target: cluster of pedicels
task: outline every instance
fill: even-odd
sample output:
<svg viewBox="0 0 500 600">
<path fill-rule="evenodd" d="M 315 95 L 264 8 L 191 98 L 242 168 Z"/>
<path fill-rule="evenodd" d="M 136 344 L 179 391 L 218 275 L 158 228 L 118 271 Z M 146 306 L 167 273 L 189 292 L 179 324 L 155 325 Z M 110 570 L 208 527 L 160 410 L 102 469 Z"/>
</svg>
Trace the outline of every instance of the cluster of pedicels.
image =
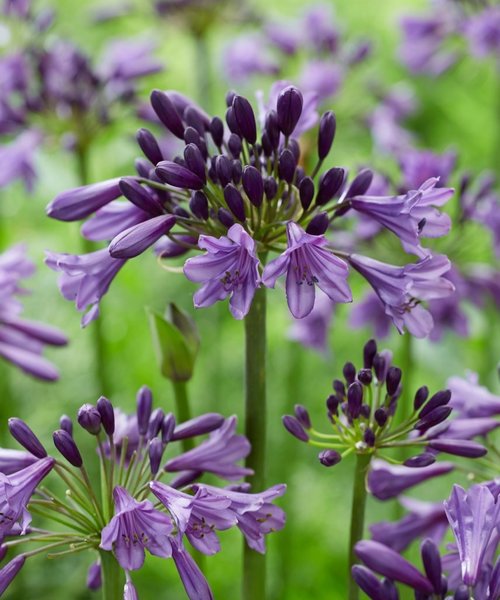
<svg viewBox="0 0 500 600">
<path fill-rule="evenodd" d="M 347 279 L 350 265 L 368 281 L 383 302 L 385 310 L 401 332 L 406 326 L 412 333 L 430 331 L 432 319 L 422 303 L 433 298 L 445 297 L 453 292 L 453 285 L 441 276 L 451 265 L 445 256 L 432 254 L 421 246 L 421 237 L 446 235 L 451 220 L 435 207 L 443 205 L 453 194 L 453 189 L 436 187 L 438 179 L 430 178 L 417 189 L 391 196 L 370 194 L 374 174 L 365 168 L 348 183 L 346 169 L 332 166 L 319 175 L 331 149 L 337 129 L 334 112 L 326 111 L 319 121 L 316 165 L 307 175 L 297 135 L 315 123 L 317 113 L 305 104 L 301 91 L 289 84 L 257 119 L 249 100 L 232 92 L 227 95 L 226 127 L 220 118 L 211 118 L 193 102 L 177 92 L 152 91 L 151 106 L 164 126 L 185 144 L 183 154 L 167 161 L 154 135 L 147 129 L 138 130 L 137 140 L 146 158 L 136 160 L 137 175 L 109 180 L 63 192 L 48 207 L 49 216 L 66 222 L 92 217 L 82 226 L 82 234 L 90 240 L 112 240 L 107 249 L 81 256 L 48 253 L 47 265 L 61 273 L 60 286 L 65 298 L 75 300 L 79 311 L 89 310 L 83 318 L 84 325 L 98 315 L 98 303 L 125 262 L 152 247 L 162 258 L 176 257 L 190 250 L 204 250 L 205 254 L 188 259 L 183 267 L 186 278 L 203 285 L 194 296 L 195 307 L 204 307 L 229 297 L 232 315 L 240 320 L 248 313 L 256 290 L 261 286 L 274 287 L 278 279 L 285 274 L 288 305 L 293 316 L 302 319 L 312 311 L 317 287 L 335 302 L 350 302 L 352 298 Z M 334 223 L 351 211 L 372 220 L 399 237 L 405 251 L 416 255 L 419 260 L 399 267 L 355 253 L 338 251 L 326 235 Z M 269 253 L 278 253 L 279 257 L 268 261 Z M 257 121 L 262 121 L 259 135 Z"/>
<path fill-rule="evenodd" d="M 15 365 L 28 374 L 40 379 L 48 381 L 58 380 L 58 372 L 54 365 L 42 356 L 45 346 L 63 346 L 67 343 L 67 339 L 62 332 L 55 328 L 42 323 L 24 318 L 21 314 L 24 308 L 18 297 L 29 292 L 21 286 L 21 281 L 35 272 L 35 265 L 26 257 L 26 251 L 23 245 L 16 245 L 0 254 L 0 357 Z"/>
<path fill-rule="evenodd" d="M 125 575 L 124 599 L 138 598 L 130 573 L 143 567 L 146 549 L 155 556 L 173 559 L 190 600 L 209 600 L 213 598 L 208 582 L 185 546 L 186 542 L 202 554 L 211 555 L 221 550 L 217 532 L 238 526 L 251 549 L 264 553 L 266 534 L 283 528 L 285 519 L 283 511 L 271 502 L 285 492 L 285 485 L 278 485 L 259 493 L 248 493 L 248 484 L 236 483 L 225 488 L 205 484 L 199 481 L 206 472 L 234 482 L 253 472 L 236 464 L 250 452 L 249 441 L 235 432 L 236 417 L 226 419 L 217 413 L 208 413 L 179 424 L 172 413 L 165 414 L 161 408 L 152 410 L 152 392 L 145 386 L 138 392 L 136 414 L 128 414 L 114 408 L 108 399 L 101 397 L 95 405 L 84 404 L 78 412 L 78 424 L 95 439 L 97 450 L 82 457 L 70 417 L 62 416 L 58 430 L 53 433 L 54 445 L 63 459 L 51 457 L 28 425 L 20 419 L 12 418 L 8 422 L 10 433 L 28 452 L 0 449 L 0 532 L 2 556 L 27 544 L 39 546 L 19 553 L 0 569 L 0 595 L 4 592 L 28 559 L 41 553 L 55 559 L 85 550 L 99 558 L 89 571 L 89 586 L 95 589 L 108 574 L 104 565 L 115 559 Z M 67 491 L 61 495 L 46 478 L 50 473 L 61 479 Z M 97 457 L 100 468 L 100 484 L 93 480 L 91 466 Z M 183 452 L 175 457 L 170 454 L 177 441 L 182 444 Z M 34 526 L 31 516 L 44 517 L 42 525 Z M 207 434 L 207 438 L 198 443 L 195 438 Z"/>
<path fill-rule="evenodd" d="M 152 57 L 153 45 L 149 40 L 113 40 L 104 48 L 96 63 L 86 53 L 71 42 L 56 35 L 47 35 L 54 18 L 54 11 L 48 10 L 36 14 L 30 1 L 6 0 L 0 3 L 0 12 L 9 42 L 0 57 L 0 159 L 2 166 L 0 177 L 0 188 L 21 179 L 28 190 L 32 189 L 36 178 L 35 165 L 35 152 L 40 145 L 56 139 L 75 153 L 85 153 L 93 138 L 117 119 L 124 106 L 135 105 L 139 78 L 162 70 L 161 64 Z"/>
<path fill-rule="evenodd" d="M 454 468 L 450 463 L 434 464 L 439 453 L 478 459 L 487 453 L 487 449 L 482 445 L 465 437 L 458 428 L 454 430 L 449 428 L 446 422 L 452 411 L 450 390 L 441 390 L 430 396 L 427 386 L 420 387 L 415 394 L 412 411 L 408 417 L 399 418 L 398 405 L 402 390 L 402 370 L 391 364 L 392 356 L 388 351 L 378 352 L 376 342 L 370 339 L 364 347 L 362 368 L 358 370 L 351 361 L 345 364 L 343 370 L 344 381 L 337 379 L 333 381 L 334 393 L 326 399 L 327 414 L 332 431 L 326 434 L 313 428 L 307 409 L 300 405 L 296 405 L 294 415 L 283 416 L 283 424 L 289 432 L 300 440 L 316 447 L 323 448 L 318 457 L 321 463 L 328 467 L 334 466 L 351 453 L 365 455 L 372 461 L 373 467 L 368 477 L 368 488 L 377 497 L 391 497 L 397 494 L 393 487 L 400 485 L 399 491 L 410 485 Z M 387 477 L 383 453 L 395 448 L 409 448 L 419 453 L 403 461 L 403 465 L 392 468 L 400 471 L 400 478 Z M 391 463 L 398 462 L 388 456 Z"/>
</svg>

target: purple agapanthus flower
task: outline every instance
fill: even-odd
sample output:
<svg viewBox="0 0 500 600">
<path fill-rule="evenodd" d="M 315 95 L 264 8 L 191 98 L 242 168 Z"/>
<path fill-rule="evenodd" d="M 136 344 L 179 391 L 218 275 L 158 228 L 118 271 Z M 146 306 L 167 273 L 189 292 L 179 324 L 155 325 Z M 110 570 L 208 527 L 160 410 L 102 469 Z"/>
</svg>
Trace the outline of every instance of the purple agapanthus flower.
<svg viewBox="0 0 500 600">
<path fill-rule="evenodd" d="M 307 234 L 297 223 L 290 222 L 287 227 L 288 247 L 282 255 L 268 264 L 263 271 L 262 282 L 268 287 L 274 287 L 278 278 L 286 273 L 286 292 L 289 309 L 293 316 L 300 319 L 307 316 L 312 310 L 314 306 L 316 284 L 333 302 L 352 302 L 352 295 L 347 282 L 348 268 L 345 262 L 337 257 L 326 249 L 328 242 L 324 236 Z"/>
<path fill-rule="evenodd" d="M 154 555 L 166 558 L 172 556 L 172 546 L 169 538 L 173 528 L 171 520 L 166 514 L 154 509 L 153 505 L 148 499 L 138 503 L 123 487 L 115 486 L 113 493 L 115 508 L 115 513 L 109 524 L 102 530 L 100 547 L 106 550 L 113 550 L 121 567 L 127 570 L 136 570 L 141 568 L 145 559 L 145 549 Z"/>
<path fill-rule="evenodd" d="M 384 304 L 375 292 L 368 292 L 361 301 L 353 305 L 350 315 L 349 324 L 355 328 L 359 328 L 369 326 L 373 329 L 375 336 L 380 339 L 386 338 L 390 334 L 392 322 L 391 317 L 386 314 Z"/>
<path fill-rule="evenodd" d="M 94 319 L 98 317 L 99 311 L 99 302 L 109 289 L 110 284 L 124 265 L 127 260 L 111 258 L 108 249 L 104 249 L 82 255 L 59 254 L 47 252 L 45 262 L 52 270 L 60 272 L 59 287 L 62 294 L 67 300 L 75 300 L 77 309 L 82 312 L 91 307 L 82 318 L 82 326 L 86 326 Z"/>
<path fill-rule="evenodd" d="M 26 507 L 35 489 L 39 484 L 49 473 L 52 469 L 55 462 L 53 458 L 48 457 L 40 459 L 27 467 L 7 476 L 0 472 L 0 540 L 4 537 L 19 523 L 21 528 L 21 532 L 25 532 L 31 521 L 31 516 L 27 510 Z"/>
<path fill-rule="evenodd" d="M 11 475 L 33 464 L 37 460 L 35 456 L 27 452 L 16 450 L 0 448 L 0 473 L 7 475 Z"/>
<path fill-rule="evenodd" d="M 207 581 L 202 572 L 192 557 L 187 551 L 182 544 L 178 544 L 173 539 L 172 546 L 172 556 L 181 579 L 190 600 L 213 600 L 213 595 Z"/>
<path fill-rule="evenodd" d="M 311 92 L 317 94 L 318 100 L 323 101 L 335 95 L 343 83 L 344 73 L 340 65 L 334 63 L 329 60 L 311 60 L 305 66 L 300 77 L 300 84 L 302 89 L 306 92 Z"/>
<path fill-rule="evenodd" d="M 263 40 L 260 36 L 251 34 L 239 38 L 230 43 L 226 48 L 224 54 L 224 70 L 229 80 L 237 81 L 241 81 L 252 75 L 258 74 L 275 75 L 279 73 L 279 65 L 267 50 L 263 44 Z"/>
<path fill-rule="evenodd" d="M 302 111 L 295 127 L 294 135 L 298 136 L 313 128 L 318 121 L 318 93 L 311 91 L 306 91 L 303 95 L 303 102 Z M 291 85 L 290 81 L 286 80 L 278 80 L 273 83 L 270 89 L 267 103 L 261 102 L 261 121 L 263 122 L 266 114 L 270 110 L 276 110 L 279 94 Z"/>
<path fill-rule="evenodd" d="M 461 564 L 463 583 L 468 586 L 474 586 L 477 582 L 480 575 L 483 559 L 490 539 L 498 525 L 498 519 L 500 512 L 500 504 L 486 485 L 477 484 L 466 491 L 461 487 L 455 484 L 450 497 L 444 504 L 447 516 L 452 530 L 456 540 Z"/>
<path fill-rule="evenodd" d="M 289 333 L 289 338 L 300 343 L 307 348 L 311 348 L 321 353 L 328 353 L 328 335 L 330 328 L 330 324 L 333 317 L 335 304 L 331 301 L 327 295 L 318 289 L 312 311 L 305 317 L 301 319 L 295 319 L 290 328 Z"/>
<path fill-rule="evenodd" d="M 439 186 L 446 186 L 448 180 L 455 167 L 456 163 L 457 157 L 455 152 L 446 152 L 442 154 L 438 154 L 428 150 L 419 150 L 413 149 L 404 151 L 399 158 L 403 179 L 403 185 L 405 189 L 416 190 L 428 180 L 437 177 Z"/>
<path fill-rule="evenodd" d="M 447 386 L 451 390 L 452 394 L 450 403 L 458 413 L 460 418 L 471 419 L 490 417 L 500 415 L 500 397 L 490 392 L 486 387 L 479 385 L 477 375 L 470 373 L 467 378 L 455 377 L 451 377 L 447 382 Z"/>
<path fill-rule="evenodd" d="M 22 244 L 12 247 L 0 255 L 0 356 L 18 367 L 31 376 L 47 381 L 54 381 L 58 379 L 58 372 L 54 365 L 43 357 L 42 353 L 46 345 L 55 346 L 63 346 L 67 344 L 67 338 L 57 329 L 39 322 L 25 319 L 20 316 L 23 308 L 17 297 L 25 292 L 20 285 L 21 280 L 33 274 L 35 265 L 26 257 L 25 248 Z"/>
<path fill-rule="evenodd" d="M 238 224 L 234 224 L 228 231 L 227 235 L 218 239 L 210 236 L 200 236 L 198 243 L 199 247 L 207 251 L 205 255 L 188 259 L 184 266 L 184 272 L 187 278 L 192 281 L 205 284 L 194 294 L 194 303 L 197 308 L 209 306 L 230 296 L 230 309 L 233 316 L 237 319 L 242 319 L 248 312 L 260 280 L 258 269 L 259 261 L 256 254 L 256 246 L 254 241 L 246 231 Z"/>
<path fill-rule="evenodd" d="M 500 6 L 489 6 L 479 13 L 469 17 L 465 24 L 465 35 L 469 42 L 471 53 L 476 56 L 482 58 L 489 55 L 498 57 L 500 50 Z"/>
<path fill-rule="evenodd" d="M 36 176 L 34 167 L 35 153 L 42 140 L 40 132 L 36 130 L 27 130 L 9 143 L 4 145 L 0 145 L 0 164 L 2 164 L 2 168 L 0 172 L 0 189 L 17 180 L 23 181 L 25 187 L 30 193 L 33 189 Z"/>
</svg>

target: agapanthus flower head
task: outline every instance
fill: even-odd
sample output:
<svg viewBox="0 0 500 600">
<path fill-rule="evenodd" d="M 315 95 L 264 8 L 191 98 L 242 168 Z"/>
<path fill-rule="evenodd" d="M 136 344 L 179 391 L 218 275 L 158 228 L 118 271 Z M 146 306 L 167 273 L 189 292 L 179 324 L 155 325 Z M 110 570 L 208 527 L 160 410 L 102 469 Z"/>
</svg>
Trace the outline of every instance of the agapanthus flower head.
<svg viewBox="0 0 500 600">
<path fill-rule="evenodd" d="M 67 344 L 67 339 L 62 332 L 55 328 L 36 321 L 26 319 L 21 316 L 23 308 L 17 296 L 26 292 L 21 286 L 21 281 L 32 274 L 35 268 L 33 264 L 26 256 L 26 249 L 22 244 L 12 247 L 0 255 L 0 357 L 18 367 L 28 374 L 39 379 L 47 381 L 55 381 L 59 377 L 58 372 L 54 365 L 42 356 L 45 346 L 63 346 Z"/>
<path fill-rule="evenodd" d="M 240 320 L 248 313 L 258 286 L 274 287 L 278 278 L 286 273 L 287 300 L 291 313 L 297 318 L 306 317 L 313 309 L 316 287 L 322 290 L 333 302 L 350 302 L 352 298 L 347 281 L 349 254 L 335 249 L 328 237 L 330 226 L 349 211 L 364 212 L 400 237 L 406 248 L 422 256 L 422 262 L 405 267 L 394 312 L 406 313 L 394 318 L 400 330 L 404 321 L 422 312 L 417 302 L 448 294 L 439 278 L 431 291 L 424 281 L 447 266 L 445 257 L 431 257 L 420 245 L 420 235 L 444 236 L 450 223 L 435 207 L 447 201 L 453 190 L 436 187 L 437 179 L 428 179 L 418 189 L 399 196 L 376 196 L 377 185 L 372 187 L 373 173 L 364 168 L 348 184 L 345 168 L 333 166 L 321 173 L 321 167 L 331 151 L 338 123 L 332 110 L 323 114 L 319 123 L 316 164 L 309 175 L 301 165 L 302 153 L 298 135 L 318 122 L 316 94 L 304 93 L 286 81 L 276 81 L 272 88 L 270 98 L 258 116 L 249 100 L 234 92 L 227 93 L 226 125 L 219 117 L 212 117 L 179 92 L 154 90 L 151 95 L 151 108 L 164 128 L 185 144 L 182 155 L 165 156 L 153 133 L 141 128 L 136 138 L 145 157 L 136 162 L 137 175 L 90 185 L 61 193 L 48 207 L 49 216 L 65 221 L 91 217 L 82 227 L 83 236 L 93 240 L 112 240 L 108 248 L 86 256 L 48 254 L 48 266 L 63 273 L 60 289 L 66 298 L 76 298 L 78 310 L 92 307 L 83 320 L 85 324 L 97 315 L 98 303 L 124 262 L 152 247 L 165 259 L 193 250 L 204 250 L 206 254 L 187 259 L 183 270 L 188 279 L 203 285 L 195 295 L 195 306 L 204 307 L 229 297 L 232 315 Z M 428 327 L 420 326 L 420 335 L 427 333 Z M 271 253 L 281 254 L 272 260 Z"/>
<path fill-rule="evenodd" d="M 139 597 L 130 574 L 143 566 L 147 553 L 166 559 L 173 559 L 190 600 L 213 599 L 212 593 L 205 577 L 185 548 L 186 541 L 201 552 L 209 555 L 220 551 L 221 545 L 215 532 L 238 526 L 250 547 L 259 552 L 265 552 L 265 536 L 284 527 L 284 512 L 272 503 L 285 492 L 285 485 L 278 485 L 258 493 L 249 493 L 202 483 L 203 474 L 212 473 L 229 480 L 236 480 L 253 472 L 236 464 L 250 449 L 246 438 L 235 433 L 236 419 L 210 413 L 176 425 L 171 413 L 166 414 L 159 408 L 152 410 L 152 392 L 144 386 L 139 392 L 136 415 L 128 416 L 116 409 L 107 398 L 101 396 L 95 405 L 85 404 L 78 412 L 79 431 L 68 430 L 66 417 L 60 421 L 66 428 L 55 431 L 52 439 L 61 459 L 50 457 L 28 426 L 17 419 L 11 419 L 11 434 L 34 455 L 29 462 L 24 454 L 11 456 L 7 466 L 8 474 L 0 472 L 0 536 L 3 550 L 28 544 L 34 539 L 42 546 L 34 550 L 32 545 L 0 569 L 0 595 L 7 588 L 28 558 L 49 552 L 51 559 L 86 550 L 94 559 L 88 574 L 87 586 L 96 590 L 107 576 L 104 553 L 112 553 L 123 572 L 124 598 L 132 600 Z M 39 483 L 49 475 L 60 477 L 68 489 L 63 501 L 39 489 Z M 84 453 L 79 447 L 78 436 L 86 432 L 95 440 L 97 452 Z M 86 466 L 97 458 L 101 463 L 102 482 L 95 482 Z M 172 458 L 172 448 L 188 438 L 192 439 L 193 449 Z M 32 522 L 31 509 L 36 517 L 43 515 L 43 530 L 28 528 Z M 196 439 L 207 434 L 208 438 L 196 445 Z M 55 526 L 54 531 L 50 530 L 52 515 Z M 163 456 L 168 446 L 168 460 Z M 38 458 L 43 449 L 44 457 Z"/>
<path fill-rule="evenodd" d="M 392 355 L 387 351 L 378 352 L 375 340 L 371 340 L 364 346 L 362 367 L 357 369 L 351 361 L 344 364 L 343 379 L 334 379 L 333 392 L 326 400 L 327 413 L 331 428 L 329 433 L 319 432 L 313 425 L 305 407 L 296 404 L 294 415 L 283 416 L 283 424 L 289 433 L 301 441 L 324 450 L 318 456 L 321 465 L 332 467 L 352 453 L 366 456 L 371 467 L 367 475 L 367 486 L 372 495 L 383 500 L 395 497 L 411 487 L 432 478 L 446 474 L 455 469 L 452 462 L 436 462 L 440 453 L 477 459 L 487 453 L 487 448 L 477 442 L 466 440 L 461 427 L 453 429 L 448 423 L 454 421 L 449 419 L 452 409 L 449 405 L 451 396 L 450 390 L 441 390 L 430 396 L 427 386 L 420 387 L 415 394 L 412 408 L 402 424 L 394 425 L 406 376 L 398 367 L 392 365 Z M 391 448 L 406 448 L 414 454 L 398 464 L 388 455 L 389 463 L 384 458 L 384 453 Z"/>
</svg>

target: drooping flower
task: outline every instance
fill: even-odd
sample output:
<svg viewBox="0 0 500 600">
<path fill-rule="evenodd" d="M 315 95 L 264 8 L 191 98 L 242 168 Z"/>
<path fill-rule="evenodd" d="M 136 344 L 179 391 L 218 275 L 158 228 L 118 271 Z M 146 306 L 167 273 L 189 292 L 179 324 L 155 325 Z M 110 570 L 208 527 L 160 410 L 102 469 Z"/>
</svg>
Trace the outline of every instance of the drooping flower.
<svg viewBox="0 0 500 600">
<path fill-rule="evenodd" d="M 288 305 L 292 314 L 296 318 L 303 318 L 311 312 L 314 306 L 316 284 L 333 302 L 352 302 L 352 295 L 347 282 L 348 268 L 345 262 L 326 250 L 329 241 L 323 236 L 309 235 L 297 223 L 290 222 L 287 230 L 288 240 L 288 248 L 281 256 L 271 262 L 265 267 L 262 278 L 263 284 L 269 287 L 274 287 L 277 279 L 286 272 L 286 290 Z"/>
<path fill-rule="evenodd" d="M 328 334 L 333 316 L 335 304 L 323 292 L 319 291 L 316 295 L 314 307 L 308 316 L 298 320 L 294 320 L 290 328 L 289 335 L 290 339 L 298 342 L 304 346 L 315 350 L 322 353 L 327 353 L 328 349 Z"/>
<path fill-rule="evenodd" d="M 230 296 L 230 311 L 236 319 L 242 319 L 248 312 L 260 279 L 258 269 L 259 261 L 256 254 L 256 244 L 249 234 L 238 224 L 234 224 L 228 231 L 227 235 L 218 239 L 208 236 L 200 236 L 198 243 L 200 248 L 206 250 L 205 255 L 188 259 L 184 266 L 184 272 L 187 278 L 192 281 L 204 284 L 194 297 L 195 307 L 204 307 Z"/>
</svg>

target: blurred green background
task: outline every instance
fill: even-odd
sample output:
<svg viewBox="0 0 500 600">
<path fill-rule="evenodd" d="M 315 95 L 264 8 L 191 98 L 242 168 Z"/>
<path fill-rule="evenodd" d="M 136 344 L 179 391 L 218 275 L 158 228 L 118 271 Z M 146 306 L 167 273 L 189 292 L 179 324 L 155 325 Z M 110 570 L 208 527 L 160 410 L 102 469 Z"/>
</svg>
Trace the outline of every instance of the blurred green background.
<svg viewBox="0 0 500 600">
<path fill-rule="evenodd" d="M 346 359 L 360 365 L 362 344 L 371 336 L 371 332 L 351 329 L 347 323 L 350 307 L 341 305 L 335 316 L 328 356 L 321 356 L 288 340 L 289 318 L 282 288 L 269 293 L 269 484 L 286 481 L 289 490 L 281 504 L 287 509 L 288 525 L 283 532 L 269 537 L 269 586 L 271 599 L 304 600 L 344 600 L 346 596 L 346 564 L 352 457 L 330 471 L 319 464 L 314 450 L 289 437 L 279 419 L 299 401 L 309 409 L 318 429 L 326 427 L 324 402 Z M 194 286 L 181 275 L 163 271 L 150 253 L 131 261 L 120 274 L 101 304 L 106 345 L 106 367 L 112 378 L 112 402 L 128 411 L 134 410 L 136 390 L 145 383 L 153 389 L 156 405 L 168 410 L 173 408 L 171 385 L 158 373 L 144 307 L 150 306 L 162 311 L 170 300 L 195 316 L 203 341 L 190 391 L 194 412 L 214 411 L 243 415 L 243 325 L 231 318 L 224 303 L 196 313 L 191 305 Z M 55 144 L 38 156 L 39 180 L 35 194 L 29 197 L 18 183 L 1 192 L 1 206 L 9 243 L 25 241 L 39 272 L 28 282 L 33 294 L 24 298 L 25 315 L 61 327 L 72 340 L 68 348 L 46 353 L 61 369 L 61 380 L 53 385 L 40 383 L 9 367 L 8 374 L 16 403 L 9 407 L 11 414 L 25 418 L 49 448 L 52 434 L 62 412 L 74 417 L 81 403 L 94 402 L 101 393 L 95 383 L 91 349 L 92 327 L 80 329 L 80 314 L 58 294 L 55 274 L 43 265 L 43 250 L 79 253 L 78 227 L 46 219 L 43 208 L 57 193 L 78 184 L 72 155 Z M 366 92 L 367 81 L 387 86 L 408 77 L 394 57 L 399 39 L 398 20 L 403 13 L 427 5 L 417 0 L 331 2 L 345 37 L 367 37 L 374 42 L 374 54 L 347 83 L 330 107 L 337 112 L 337 135 L 330 162 L 355 167 L 362 164 L 383 165 L 383 159 L 374 152 L 368 130 L 359 117 L 375 103 Z M 421 77 L 411 82 L 422 105 L 412 123 L 423 144 L 438 151 L 453 148 L 459 151 L 461 165 L 474 170 L 495 166 L 495 81 L 493 64 L 465 61 L 435 82 Z M 195 52 L 193 41 L 178 24 L 152 17 L 144 0 L 136 6 L 142 14 L 92 25 L 88 13 L 103 2 L 53 0 L 58 14 L 53 31 L 70 38 L 95 57 L 109 38 L 141 35 L 158 42 L 157 56 L 165 62 L 166 72 L 143 81 L 144 100 L 153 87 L 177 89 L 196 98 L 196 83 L 193 79 Z M 483 382 L 498 390 L 494 368 L 500 353 L 499 323 L 490 312 L 471 311 L 473 337 L 465 342 L 450 334 L 437 344 L 417 340 L 411 376 L 413 390 L 425 383 L 433 390 L 444 387 L 447 377 L 470 370 L 480 371 Z M 4 596 L 12 600 L 91 599 L 84 582 L 91 558 L 83 554 L 53 563 L 34 558 Z M 133 136 L 140 123 L 132 116 L 124 116 L 116 126 L 96 139 L 90 165 L 91 182 L 129 173 L 138 152 Z M 207 560 L 207 575 L 217 600 L 239 597 L 241 535 L 235 531 L 221 534 L 223 552 Z M 147 566 L 134 577 L 141 599 L 179 600 L 185 596 L 172 562 L 148 557 Z M 220 19 L 209 34 L 214 114 L 223 115 L 226 84 L 220 66 L 220 57 L 228 41 L 247 28 L 246 24 L 232 25 Z M 303 0 L 256 1 L 250 4 L 256 12 L 284 19 L 296 17 L 307 3 Z M 437 500 L 446 497 L 457 475 L 418 490 L 419 497 Z M 395 506 L 369 499 L 368 522 L 396 515 Z M 396 365 L 403 339 L 396 332 L 381 345 L 394 351 Z M 352 278 L 355 298 L 362 295 L 361 281 Z M 267 92 L 269 79 L 257 82 Z M 247 94 L 250 82 L 240 87 Z M 90 442 L 81 434 L 82 444 Z"/>
</svg>

